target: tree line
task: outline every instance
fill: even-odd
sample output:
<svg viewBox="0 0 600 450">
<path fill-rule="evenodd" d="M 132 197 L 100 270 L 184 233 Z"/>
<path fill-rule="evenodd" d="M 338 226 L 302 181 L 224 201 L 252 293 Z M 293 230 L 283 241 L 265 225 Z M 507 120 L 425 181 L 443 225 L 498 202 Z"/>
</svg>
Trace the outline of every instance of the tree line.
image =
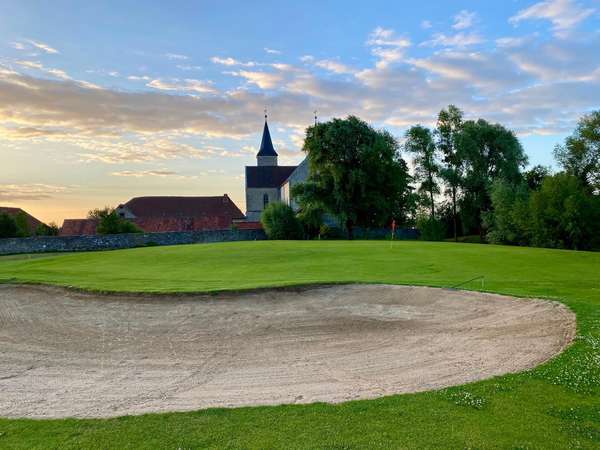
<svg viewBox="0 0 600 450">
<path fill-rule="evenodd" d="M 48 225 L 41 223 L 35 229 L 31 229 L 26 216 L 25 212 L 20 212 L 14 216 L 0 211 L 0 238 L 26 237 L 35 236 L 57 236 L 59 231 L 57 224 L 51 223 Z"/>
<path fill-rule="evenodd" d="M 502 125 L 481 119 L 465 120 L 462 111 L 453 104 L 439 112 L 433 129 L 418 124 L 407 130 L 402 144 L 387 131 L 375 129 L 355 116 L 317 124 L 307 129 L 304 147 L 309 162 L 309 176 L 305 182 L 292 187 L 292 194 L 300 209 L 295 219 L 283 206 L 275 204 L 266 212 L 267 232 L 281 216 L 294 237 L 301 235 L 313 237 L 322 233 L 324 218 L 332 216 L 343 228 L 350 239 L 355 227 L 369 228 L 388 227 L 393 220 L 400 226 L 417 226 L 424 239 L 434 240 L 475 238 L 481 242 L 577 249 L 600 249 L 600 110 L 582 117 L 572 135 L 554 149 L 554 156 L 561 170 L 553 174 L 547 167 L 537 166 L 526 170 L 528 159 L 515 133 Z M 413 171 L 402 157 L 402 150 L 412 158 Z"/>
</svg>

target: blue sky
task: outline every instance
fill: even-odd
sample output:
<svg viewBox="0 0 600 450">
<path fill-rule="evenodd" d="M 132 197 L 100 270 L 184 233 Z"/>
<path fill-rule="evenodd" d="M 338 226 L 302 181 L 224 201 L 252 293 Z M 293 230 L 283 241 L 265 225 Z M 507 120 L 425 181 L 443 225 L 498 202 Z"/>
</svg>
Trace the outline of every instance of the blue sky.
<svg viewBox="0 0 600 450">
<path fill-rule="evenodd" d="M 87 2 L 0 0 L 0 204 L 21 206 L 46 220 L 81 217 L 92 207 L 116 205 L 138 195 L 230 195 L 243 210 L 243 166 L 253 163 L 260 136 L 263 108 L 268 108 L 272 134 L 282 163 L 298 163 L 304 128 L 312 123 L 313 111 L 318 109 L 320 120 L 354 114 L 401 137 L 408 126 L 419 123 L 432 125 L 438 110 L 451 102 L 462 108 L 468 118 L 482 117 L 506 125 L 517 132 L 533 164 L 552 165 L 552 148 L 570 132 L 579 116 L 600 106 L 600 0 L 408 2 L 355 1 L 289 2 L 147 2 L 119 1 Z"/>
</svg>

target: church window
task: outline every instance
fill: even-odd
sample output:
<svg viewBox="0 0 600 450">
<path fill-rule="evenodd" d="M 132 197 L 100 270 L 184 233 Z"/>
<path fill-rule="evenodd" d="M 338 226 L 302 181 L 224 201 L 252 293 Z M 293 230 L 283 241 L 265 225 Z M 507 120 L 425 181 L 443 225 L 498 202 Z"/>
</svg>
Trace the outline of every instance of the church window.
<svg viewBox="0 0 600 450">
<path fill-rule="evenodd" d="M 263 196 L 263 208 L 266 208 L 269 202 L 269 199 L 268 194 L 265 193 Z"/>
</svg>

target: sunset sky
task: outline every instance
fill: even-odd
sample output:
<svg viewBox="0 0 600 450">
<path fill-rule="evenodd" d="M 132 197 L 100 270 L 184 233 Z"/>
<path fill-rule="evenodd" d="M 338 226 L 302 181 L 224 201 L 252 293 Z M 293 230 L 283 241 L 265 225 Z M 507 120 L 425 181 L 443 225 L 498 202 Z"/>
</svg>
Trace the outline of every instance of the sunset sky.
<svg viewBox="0 0 600 450">
<path fill-rule="evenodd" d="M 82 218 L 90 208 L 119 204 L 140 195 L 228 195 L 244 210 L 244 166 L 254 163 L 262 129 L 263 109 L 268 107 L 271 132 L 282 165 L 300 162 L 304 129 L 313 122 L 313 110 L 318 110 L 319 121 L 354 114 L 399 136 L 412 124 L 433 125 L 438 110 L 453 102 L 470 118 L 481 117 L 504 124 L 517 132 L 533 164 L 553 165 L 552 148 L 571 132 L 579 116 L 600 106 L 600 0 L 498 1 L 186 1 L 56 1 L 0 0 L 0 206 L 20 206 L 42 220 L 61 223 L 64 218 Z"/>
</svg>

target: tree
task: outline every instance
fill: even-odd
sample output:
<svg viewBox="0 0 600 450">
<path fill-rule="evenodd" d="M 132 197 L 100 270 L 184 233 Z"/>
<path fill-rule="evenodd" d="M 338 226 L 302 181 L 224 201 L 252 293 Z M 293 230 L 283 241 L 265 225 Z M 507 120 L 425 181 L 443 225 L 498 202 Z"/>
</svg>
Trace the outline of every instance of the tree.
<svg viewBox="0 0 600 450">
<path fill-rule="evenodd" d="M 415 174 L 414 179 L 420 182 L 418 192 L 425 195 L 425 199 L 424 203 L 430 210 L 430 219 L 435 221 L 435 205 L 434 196 L 440 193 L 439 186 L 436 178 L 439 173 L 439 167 L 436 158 L 436 147 L 434 143 L 431 131 L 423 126 L 418 125 L 410 128 L 406 133 L 405 151 L 414 154 Z"/>
<path fill-rule="evenodd" d="M 585 187 L 592 191 L 600 191 L 600 111 L 596 111 L 581 118 L 573 134 L 566 139 L 564 145 L 557 145 L 554 151 L 555 157 L 559 163 L 567 173 L 577 177 Z"/>
<path fill-rule="evenodd" d="M 397 141 L 388 132 L 375 130 L 366 123 L 356 117 L 351 116 L 346 119 L 336 119 L 309 127 L 306 132 L 304 148 L 309 161 L 309 176 L 306 182 L 295 186 L 292 193 L 298 199 L 301 209 L 314 204 L 340 219 L 347 231 L 348 237 L 352 239 L 352 227 L 359 226 L 367 228 L 387 225 L 396 214 L 401 214 L 405 211 L 410 178 L 406 164 L 399 154 Z"/>
<path fill-rule="evenodd" d="M 491 198 L 493 209 L 486 214 L 485 219 L 488 229 L 487 240 L 492 243 L 498 244 L 529 245 L 531 237 L 530 226 L 529 201 L 530 193 L 527 183 L 524 181 L 516 185 L 511 184 L 503 180 L 496 180 L 493 184 L 491 190 Z"/>
<path fill-rule="evenodd" d="M 540 165 L 536 165 L 524 174 L 524 177 L 529 189 L 532 190 L 539 190 L 545 178 L 550 175 L 550 169 L 546 167 Z"/>
<path fill-rule="evenodd" d="M 0 212 L 0 238 L 8 238 L 17 236 L 17 226 L 14 218 L 10 215 L 4 212 Z"/>
<path fill-rule="evenodd" d="M 600 197 L 596 195 L 590 195 L 587 187 L 579 177 L 566 173 L 561 173 L 545 178 L 539 191 L 532 193 L 529 212 L 532 223 L 532 245 L 547 247 L 577 249 L 581 250 L 598 248 L 600 244 Z"/>
<path fill-rule="evenodd" d="M 98 220 L 97 231 L 98 234 L 110 234 L 133 233 L 138 233 L 142 231 L 137 225 L 127 220 L 120 217 L 119 216 L 114 208 L 108 207 L 91 210 L 88 214 L 88 218 Z"/>
<path fill-rule="evenodd" d="M 272 202 L 263 211 L 261 215 L 261 222 L 269 239 L 301 239 L 303 235 L 302 226 L 296 217 L 292 208 L 286 204 L 281 202 Z"/>
<path fill-rule="evenodd" d="M 457 137 L 457 143 L 464 166 L 464 176 L 462 184 L 464 190 L 463 207 L 476 213 L 475 220 L 482 241 L 484 240 L 485 232 L 484 215 L 491 207 L 490 189 L 494 180 L 501 179 L 514 185 L 519 183 L 522 179 L 521 170 L 527 162 L 527 158 L 519 141 L 513 132 L 498 124 L 492 124 L 482 119 L 475 121 L 467 121 L 463 123 L 460 133 Z"/>
<path fill-rule="evenodd" d="M 436 131 L 438 148 L 443 156 L 443 165 L 440 171 L 440 175 L 444 180 L 449 188 L 447 194 L 450 195 L 452 204 L 453 234 L 455 241 L 457 241 L 457 226 L 458 216 L 457 212 L 458 192 L 462 182 L 463 172 L 463 163 L 460 150 L 457 143 L 459 134 L 462 128 L 463 118 L 463 114 L 461 110 L 453 105 L 449 105 L 447 109 L 441 110 L 438 116 L 437 127 Z"/>
<path fill-rule="evenodd" d="M 32 232 L 30 228 L 27 216 L 23 211 L 19 211 L 14 218 L 17 229 L 17 234 L 16 232 L 17 237 L 27 237 L 31 236 Z"/>
<path fill-rule="evenodd" d="M 36 228 L 35 233 L 36 236 L 57 236 L 59 233 L 59 227 L 53 222 L 51 222 L 47 225 L 42 223 Z"/>
</svg>

